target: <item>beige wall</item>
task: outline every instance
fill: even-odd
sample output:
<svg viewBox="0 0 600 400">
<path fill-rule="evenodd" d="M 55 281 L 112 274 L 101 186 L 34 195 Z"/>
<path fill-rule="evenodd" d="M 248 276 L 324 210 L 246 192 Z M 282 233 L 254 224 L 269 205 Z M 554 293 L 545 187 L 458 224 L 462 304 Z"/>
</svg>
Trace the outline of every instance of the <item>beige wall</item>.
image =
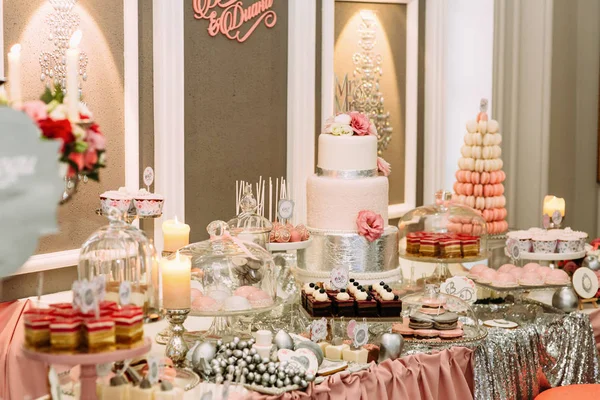
<svg viewBox="0 0 600 400">
<path fill-rule="evenodd" d="M 593 237 L 598 236 L 598 209 L 599 205 L 598 186 L 596 180 L 598 104 L 600 64 L 600 2 L 593 0 L 554 0 L 551 98 L 549 192 L 566 199 L 566 224 L 573 228 L 587 232 Z"/>
<path fill-rule="evenodd" d="M 99 205 L 98 194 L 105 190 L 117 188 L 124 185 L 123 84 L 123 0 L 79 0 L 74 10 L 81 17 L 80 28 L 84 34 L 80 48 L 87 53 L 89 60 L 87 81 L 83 85 L 83 96 L 107 138 L 107 168 L 101 170 L 101 183 L 91 182 L 80 185 L 80 190 L 73 200 L 60 208 L 58 214 L 60 232 L 42 239 L 37 250 L 38 254 L 79 248 L 88 236 L 105 223 L 105 219 L 95 215 L 94 211 Z M 5 0 L 4 5 L 4 40 L 6 53 L 12 44 L 19 42 L 22 46 L 23 72 L 23 95 L 25 99 L 38 99 L 44 88 L 40 80 L 40 69 L 38 58 L 42 50 L 51 50 L 55 47 L 47 38 L 50 30 L 44 20 L 53 10 L 49 2 L 42 0 Z"/>
<path fill-rule="evenodd" d="M 273 9 L 277 12 L 277 24 L 270 29 L 260 25 L 248 40 L 241 44 L 219 35 L 212 37 L 207 34 L 207 21 L 194 20 L 192 11 L 186 8 L 184 25 L 185 43 L 184 55 L 185 59 L 185 169 L 186 221 L 191 227 L 191 242 L 207 238 L 206 225 L 216 219 L 230 220 L 235 214 L 235 181 L 241 179 L 257 183 L 259 176 L 286 176 L 287 72 L 287 1 L 274 1 Z"/>
<path fill-rule="evenodd" d="M 38 254 L 79 248 L 89 235 L 106 223 L 105 218 L 95 215 L 94 211 L 99 205 L 98 194 L 109 189 L 114 189 L 124 185 L 124 132 L 123 111 L 124 105 L 123 82 L 124 49 L 123 42 L 123 0 L 79 0 L 75 8 L 81 19 L 80 28 L 84 34 L 80 48 L 89 55 L 88 80 L 83 85 L 83 96 L 107 138 L 107 158 L 108 168 L 101 170 L 101 183 L 90 182 L 80 185 L 80 190 L 72 201 L 59 208 L 57 217 L 60 229 L 59 233 L 41 239 L 37 250 Z M 23 75 L 23 94 L 25 99 L 38 99 L 44 88 L 40 80 L 38 57 L 41 51 L 54 48 L 47 39 L 49 31 L 44 19 L 53 10 L 48 1 L 42 0 L 4 0 L 4 53 L 16 42 L 22 43 Z M 0 300 L 34 295 L 37 287 L 37 276 L 33 274 L 11 277 L 0 282 Z M 44 278 L 44 292 L 49 293 L 68 289 L 76 275 L 75 267 L 46 272 Z"/>
<path fill-rule="evenodd" d="M 382 64 L 383 74 L 380 78 L 381 91 L 384 98 L 384 109 L 390 112 L 390 122 L 393 129 L 392 139 L 388 147 L 383 153 L 383 157 L 392 164 L 392 173 L 389 178 L 390 187 L 389 204 L 404 203 L 405 122 L 406 42 L 406 5 L 392 4 L 380 4 L 345 2 L 335 2 L 335 34 L 334 71 L 339 80 L 343 82 L 343 77 L 347 74 L 349 79 L 353 79 L 353 72 L 355 68 L 352 57 L 356 53 L 360 51 L 358 43 L 360 37 L 358 30 L 361 22 L 360 11 L 366 9 L 375 11 L 377 20 L 377 39 L 374 52 L 382 56 Z"/>
</svg>

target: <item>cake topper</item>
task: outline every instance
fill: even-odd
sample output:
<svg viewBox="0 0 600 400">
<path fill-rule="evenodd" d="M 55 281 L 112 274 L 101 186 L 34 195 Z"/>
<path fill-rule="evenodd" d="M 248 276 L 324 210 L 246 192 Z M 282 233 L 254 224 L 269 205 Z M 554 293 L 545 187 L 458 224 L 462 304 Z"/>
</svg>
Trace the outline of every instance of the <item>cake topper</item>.
<svg viewBox="0 0 600 400">
<path fill-rule="evenodd" d="M 487 112 L 488 108 L 488 99 L 484 98 L 483 97 L 480 101 L 480 112 Z"/>
<path fill-rule="evenodd" d="M 477 293 L 474 282 L 470 279 L 466 277 L 462 276 L 455 276 L 448 279 L 440 285 L 440 293 L 456 296 L 469 303 L 474 304 L 477 299 Z"/>
<path fill-rule="evenodd" d="M 333 288 L 338 289 L 346 289 L 349 279 L 349 271 L 347 266 L 339 266 L 334 268 L 333 268 L 330 274 L 330 283 Z"/>
<path fill-rule="evenodd" d="M 148 365 L 148 371 L 147 378 L 151 384 L 155 384 L 158 383 L 160 374 L 159 362 L 158 358 L 154 357 L 148 357 L 147 361 Z"/>
<path fill-rule="evenodd" d="M 154 180 L 154 173 L 153 169 L 149 166 L 147 167 L 146 167 L 143 173 L 143 181 L 147 188 L 147 191 L 150 192 L 150 187 L 152 184 Z"/>
<path fill-rule="evenodd" d="M 362 323 L 358 323 L 354 320 L 349 321 L 347 328 L 347 333 L 351 340 L 352 338 L 352 343 L 355 348 L 359 348 L 368 343 L 369 335 L 368 330 L 368 326 L 364 319 Z"/>
<path fill-rule="evenodd" d="M 119 287 L 119 296 L 120 304 L 122 305 L 126 305 L 130 303 L 131 299 L 131 283 L 128 281 L 122 281 Z"/>
<path fill-rule="evenodd" d="M 325 340 L 327 333 L 327 319 L 323 317 L 322 319 L 313 321 L 311 324 L 311 328 L 310 332 L 311 336 L 311 340 L 314 342 L 319 342 Z"/>
</svg>

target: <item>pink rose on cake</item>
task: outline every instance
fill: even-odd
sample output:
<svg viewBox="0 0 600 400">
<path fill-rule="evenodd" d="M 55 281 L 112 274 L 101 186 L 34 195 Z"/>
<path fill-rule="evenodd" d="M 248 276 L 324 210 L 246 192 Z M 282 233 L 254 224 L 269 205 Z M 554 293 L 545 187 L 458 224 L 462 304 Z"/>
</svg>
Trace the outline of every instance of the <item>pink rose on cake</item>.
<svg viewBox="0 0 600 400">
<path fill-rule="evenodd" d="M 355 133 L 360 136 L 371 135 L 377 135 L 376 128 L 367 115 L 361 113 L 356 111 L 349 112 L 351 119 L 350 125 Z"/>
<path fill-rule="evenodd" d="M 387 177 L 390 175 L 391 171 L 391 165 L 381 157 L 377 157 L 377 168 L 379 172 L 383 173 L 384 176 Z"/>
<path fill-rule="evenodd" d="M 364 210 L 359 212 L 357 219 L 357 223 L 358 233 L 365 238 L 371 242 L 376 240 L 382 236 L 384 229 L 384 222 L 382 216 L 373 212 L 373 211 Z"/>
</svg>

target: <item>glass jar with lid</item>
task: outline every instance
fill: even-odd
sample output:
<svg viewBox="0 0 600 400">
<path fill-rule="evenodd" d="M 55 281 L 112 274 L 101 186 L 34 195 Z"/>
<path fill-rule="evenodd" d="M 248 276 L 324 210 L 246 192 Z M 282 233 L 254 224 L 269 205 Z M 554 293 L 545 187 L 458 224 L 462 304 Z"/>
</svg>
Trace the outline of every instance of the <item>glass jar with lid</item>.
<svg viewBox="0 0 600 400">
<path fill-rule="evenodd" d="M 399 222 L 400 255 L 405 258 L 417 261 L 432 262 L 462 262 L 477 261 L 487 257 L 486 239 L 487 241 L 486 222 L 479 212 L 467 206 L 452 202 L 452 193 L 438 190 L 434 204 L 415 208 L 404 215 Z"/>
<path fill-rule="evenodd" d="M 123 282 L 128 282 L 131 287 L 131 292 L 128 303 L 143 307 L 145 317 L 152 317 L 158 313 L 158 273 L 156 252 L 151 242 L 142 231 L 124 221 L 122 212 L 113 207 L 108 214 L 109 224 L 99 229 L 90 236 L 82 246 L 80 253 L 78 265 L 78 278 L 91 280 L 97 276 L 105 276 L 106 290 L 105 300 L 121 303 L 119 292 L 120 287 Z"/>
<path fill-rule="evenodd" d="M 231 234 L 238 237 L 243 240 L 254 243 L 266 249 L 269 242 L 269 236 L 273 226 L 270 220 L 256 213 L 258 210 L 258 203 L 252 192 L 252 185 L 247 185 L 244 189 L 244 193 L 240 205 L 242 211 L 239 215 L 227 222 Z"/>
</svg>

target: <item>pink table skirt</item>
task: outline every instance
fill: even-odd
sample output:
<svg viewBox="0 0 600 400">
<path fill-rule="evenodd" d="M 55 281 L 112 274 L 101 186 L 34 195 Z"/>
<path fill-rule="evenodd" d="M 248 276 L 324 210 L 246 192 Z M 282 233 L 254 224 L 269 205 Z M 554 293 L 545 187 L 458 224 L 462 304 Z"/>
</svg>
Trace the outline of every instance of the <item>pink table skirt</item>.
<svg viewBox="0 0 600 400">
<path fill-rule="evenodd" d="M 338 374 L 331 377 L 319 385 L 312 385 L 304 392 L 290 392 L 280 397 L 271 397 L 254 394 L 252 399 L 270 400 L 276 398 L 284 400 L 298 399 L 339 400 L 343 399 L 362 400 L 374 399 L 381 400 L 404 399 L 416 400 L 423 399 L 465 400 L 473 399 L 473 364 L 472 350 L 460 347 L 431 354 L 422 354 L 405 357 L 401 359 L 393 361 L 388 360 L 379 365 L 374 364 L 367 370 L 352 374 Z"/>
</svg>

